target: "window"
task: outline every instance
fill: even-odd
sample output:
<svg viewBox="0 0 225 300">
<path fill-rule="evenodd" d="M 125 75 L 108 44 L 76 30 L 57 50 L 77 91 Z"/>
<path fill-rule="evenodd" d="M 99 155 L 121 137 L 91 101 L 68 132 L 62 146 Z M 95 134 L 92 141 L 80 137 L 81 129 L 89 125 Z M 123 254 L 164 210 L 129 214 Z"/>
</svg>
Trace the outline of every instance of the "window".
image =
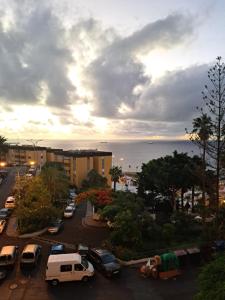
<svg viewBox="0 0 225 300">
<path fill-rule="evenodd" d="M 102 162 L 102 169 L 104 169 L 105 164 L 104 159 L 103 157 Z"/>
<path fill-rule="evenodd" d="M 87 169 L 89 172 L 90 168 L 90 157 L 88 157 L 87 160 Z"/>
<path fill-rule="evenodd" d="M 61 265 L 60 270 L 60 272 L 71 272 L 72 270 L 72 265 Z"/>
<path fill-rule="evenodd" d="M 84 267 L 80 264 L 75 264 L 74 266 L 74 270 L 77 271 L 83 271 Z"/>
<path fill-rule="evenodd" d="M 102 174 L 104 177 L 105 173 L 105 169 L 104 171 L 105 162 L 103 157 L 102 162 Z"/>
</svg>

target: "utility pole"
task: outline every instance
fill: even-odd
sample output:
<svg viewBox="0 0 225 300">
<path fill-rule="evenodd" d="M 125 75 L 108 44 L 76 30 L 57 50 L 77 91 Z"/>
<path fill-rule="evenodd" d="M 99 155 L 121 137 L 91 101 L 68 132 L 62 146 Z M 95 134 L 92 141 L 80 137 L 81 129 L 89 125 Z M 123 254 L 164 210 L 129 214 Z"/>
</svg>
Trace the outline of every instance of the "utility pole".
<svg viewBox="0 0 225 300">
<path fill-rule="evenodd" d="M 36 155 L 36 157 L 37 165 L 38 166 L 40 171 L 41 171 L 41 162 L 39 166 L 38 161 L 38 155 L 37 148 L 36 148 L 38 144 L 38 143 L 42 141 L 42 139 L 27 139 L 26 141 L 30 142 L 33 146 L 34 152 L 34 159 Z"/>
</svg>

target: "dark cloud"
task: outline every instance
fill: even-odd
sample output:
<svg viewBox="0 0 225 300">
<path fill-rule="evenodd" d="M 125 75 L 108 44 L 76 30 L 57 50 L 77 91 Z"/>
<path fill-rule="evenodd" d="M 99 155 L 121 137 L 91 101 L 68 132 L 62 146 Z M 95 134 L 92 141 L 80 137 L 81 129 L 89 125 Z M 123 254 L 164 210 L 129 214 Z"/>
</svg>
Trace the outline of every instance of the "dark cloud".
<svg viewBox="0 0 225 300">
<path fill-rule="evenodd" d="M 20 9 L 14 11 L 14 25 L 6 32 L 1 24 L 0 29 L 0 97 L 5 99 L 7 102 L 26 103 L 35 103 L 39 102 L 43 84 L 47 87 L 48 91 L 47 95 L 46 104 L 50 106 L 64 106 L 70 102 L 69 93 L 75 93 L 74 88 L 67 77 L 67 70 L 68 66 L 72 61 L 72 56 L 70 51 L 66 45 L 66 36 L 65 31 L 61 25 L 58 18 L 52 13 L 50 9 L 44 6 L 35 6 L 35 9 L 28 11 Z"/>
<path fill-rule="evenodd" d="M 136 103 L 135 109 L 130 113 L 125 116 L 128 118 L 141 119 L 154 121 L 175 122 L 184 122 L 192 119 L 193 115 L 196 111 L 196 106 L 202 107 L 203 104 L 201 92 L 207 79 L 207 71 L 209 67 L 208 65 L 200 65 L 198 66 L 193 66 L 183 70 L 169 72 L 155 83 L 148 86 L 142 94 Z"/>
<path fill-rule="evenodd" d="M 157 48 L 170 48 L 182 43 L 188 38 L 192 37 L 194 25 L 193 17 L 175 14 L 166 18 L 147 25 L 140 30 L 125 38 L 117 38 L 112 44 L 105 48 L 101 55 L 94 61 L 90 65 L 87 70 L 87 82 L 94 94 L 95 98 L 95 113 L 99 116 L 113 117 L 118 116 L 118 108 L 123 103 L 128 105 L 133 108 L 140 97 L 134 94 L 134 90 L 136 86 L 143 86 L 150 82 L 150 78 L 145 73 L 144 65 L 137 59 L 136 55 L 145 53 Z"/>
</svg>

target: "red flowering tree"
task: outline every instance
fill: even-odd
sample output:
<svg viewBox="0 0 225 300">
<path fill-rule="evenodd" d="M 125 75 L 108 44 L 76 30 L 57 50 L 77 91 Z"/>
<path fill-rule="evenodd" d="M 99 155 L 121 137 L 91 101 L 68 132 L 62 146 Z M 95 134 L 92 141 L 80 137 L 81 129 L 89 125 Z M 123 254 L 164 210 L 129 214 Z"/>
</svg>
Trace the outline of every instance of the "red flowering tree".
<svg viewBox="0 0 225 300">
<path fill-rule="evenodd" d="M 105 189 L 99 190 L 93 189 L 86 192 L 81 193 L 77 196 L 76 201 L 78 204 L 81 203 L 86 200 L 90 201 L 96 208 L 102 208 L 112 203 L 112 190 L 110 189 Z"/>
</svg>

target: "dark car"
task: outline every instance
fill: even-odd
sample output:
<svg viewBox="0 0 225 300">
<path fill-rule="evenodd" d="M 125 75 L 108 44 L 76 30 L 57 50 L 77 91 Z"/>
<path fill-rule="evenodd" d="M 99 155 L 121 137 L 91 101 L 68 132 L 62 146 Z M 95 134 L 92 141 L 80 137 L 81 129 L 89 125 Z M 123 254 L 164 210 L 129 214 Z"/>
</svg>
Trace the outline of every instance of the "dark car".
<svg viewBox="0 0 225 300">
<path fill-rule="evenodd" d="M 75 247 L 77 248 L 76 250 L 81 256 L 86 258 L 88 255 L 89 247 L 85 245 L 81 244 L 79 244 Z"/>
<path fill-rule="evenodd" d="M 7 276 L 7 271 L 4 269 L 0 269 L 0 281 L 4 280 Z"/>
<path fill-rule="evenodd" d="M 54 234 L 58 233 L 60 230 L 61 229 L 62 229 L 64 224 L 62 220 L 60 219 L 58 219 L 49 226 L 48 231 L 49 233 Z"/>
<path fill-rule="evenodd" d="M 53 244 L 51 247 L 50 251 L 50 255 L 64 254 L 65 252 L 65 246 L 62 244 Z"/>
<path fill-rule="evenodd" d="M 9 218 L 9 217 L 12 212 L 10 209 L 6 208 L 2 208 L 1 210 L 0 208 L 0 219 L 5 219 Z"/>
<path fill-rule="evenodd" d="M 88 254 L 87 256 L 89 261 L 94 265 L 96 269 L 102 272 L 105 276 L 110 278 L 111 277 L 115 275 L 119 275 L 121 271 L 121 267 L 114 255 L 107 250 L 102 249 L 98 249 L 94 248 L 95 249 L 89 249 Z"/>
</svg>

